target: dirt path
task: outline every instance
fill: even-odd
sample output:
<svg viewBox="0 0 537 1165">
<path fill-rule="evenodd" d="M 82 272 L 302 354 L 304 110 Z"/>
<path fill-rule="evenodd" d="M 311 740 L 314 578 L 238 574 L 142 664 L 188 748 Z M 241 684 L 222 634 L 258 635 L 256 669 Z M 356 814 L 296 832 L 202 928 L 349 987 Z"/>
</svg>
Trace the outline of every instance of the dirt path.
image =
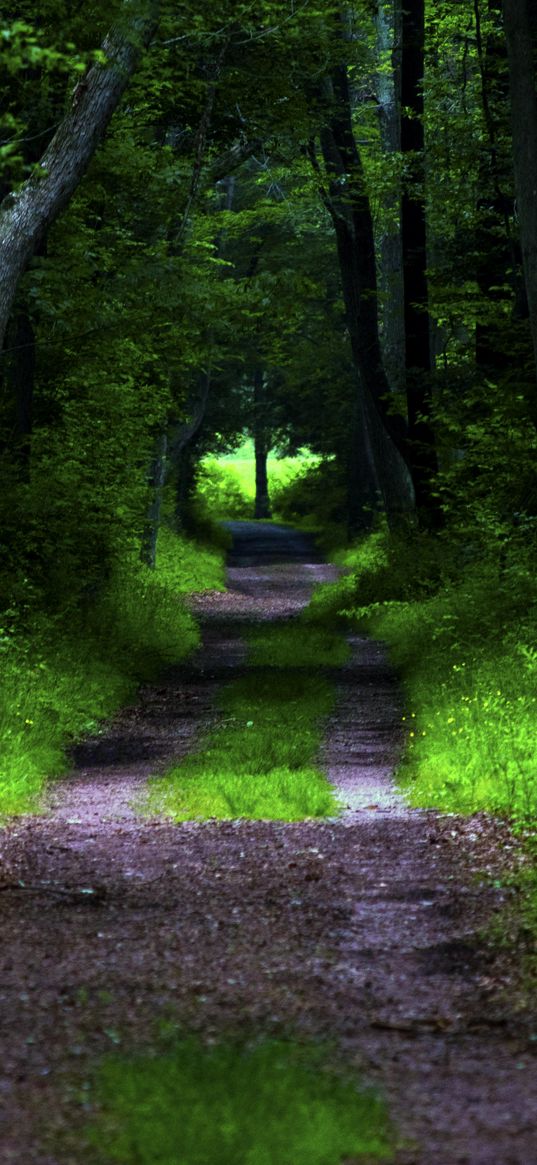
<svg viewBox="0 0 537 1165">
<path fill-rule="evenodd" d="M 500 866 L 508 839 L 501 827 L 480 819 L 462 820 L 409 810 L 389 781 L 398 746 L 398 694 L 380 647 L 356 639 L 351 662 L 341 671 L 339 707 L 328 734 L 323 757 L 348 809 L 341 820 L 293 824 L 233 822 L 176 825 L 136 818 L 131 805 L 149 774 L 187 751 L 199 730 L 213 719 L 217 684 L 244 667 L 243 625 L 251 620 L 291 616 L 306 602 L 313 583 L 331 576 L 331 568 L 314 561 L 308 542 L 280 530 L 240 525 L 231 564 L 229 593 L 196 600 L 204 619 L 204 646 L 188 667 L 172 670 L 158 687 L 143 689 L 137 706 L 122 713 L 106 734 L 79 747 L 72 779 L 54 790 L 45 816 L 16 822 L 0 836 L 2 859 L 0 1005 L 0 1163 L 83 1165 L 84 1083 L 94 1059 L 120 1045 L 125 1051 L 152 1037 L 156 1021 L 174 1016 L 185 1028 L 215 1035 L 236 1031 L 296 1032 L 335 1037 L 346 1059 L 381 1084 L 406 1143 L 395 1159 L 401 1165 L 533 1165 L 537 1160 L 537 1068 L 533 1041 L 501 978 L 505 971 L 476 932 L 502 903 L 502 892 L 473 871 Z"/>
</svg>

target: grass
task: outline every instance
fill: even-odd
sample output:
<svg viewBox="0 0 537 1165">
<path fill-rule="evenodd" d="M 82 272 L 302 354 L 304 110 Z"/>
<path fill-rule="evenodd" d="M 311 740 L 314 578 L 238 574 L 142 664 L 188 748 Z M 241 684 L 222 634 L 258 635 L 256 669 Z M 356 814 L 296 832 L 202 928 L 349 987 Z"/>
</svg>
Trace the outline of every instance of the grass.
<svg viewBox="0 0 537 1165">
<path fill-rule="evenodd" d="M 88 1134 L 101 1162 L 146 1165 L 338 1165 L 344 1160 L 392 1160 L 391 1133 L 385 1108 L 375 1093 L 325 1067 L 322 1048 L 308 1048 L 282 1041 L 267 1041 L 246 1048 L 233 1044 L 220 1044 L 207 1048 L 194 1038 L 180 1041 L 164 1055 L 112 1056 L 102 1064 L 95 1089 L 100 1117 Z"/>
<path fill-rule="evenodd" d="M 319 668 L 342 664 L 349 651 L 341 636 L 297 623 L 252 630 L 249 635 L 249 673 L 224 688 L 218 702 L 224 717 L 219 727 L 208 736 L 201 748 L 161 778 L 154 779 L 147 808 L 166 813 L 178 821 L 198 818 L 299 820 L 336 814 L 339 807 L 324 774 L 314 764 L 322 738 L 325 720 L 334 707 L 334 686 L 319 672 Z"/>
<path fill-rule="evenodd" d="M 336 617 L 358 621 L 372 634 L 388 643 L 393 663 L 400 674 L 406 697 L 406 753 L 398 776 L 413 805 L 467 813 L 484 810 L 508 817 L 522 826 L 534 820 L 537 810 L 537 737 L 535 731 L 537 707 L 537 652 L 534 648 L 536 621 L 531 611 L 535 588 L 529 575 L 517 586 L 509 563 L 491 556 L 453 571 L 449 563 L 442 579 L 442 548 L 426 538 L 400 544 L 382 534 L 375 534 L 350 551 L 344 560 L 351 572 L 339 582 L 317 591 L 308 615 L 322 624 Z"/>
<path fill-rule="evenodd" d="M 143 566 L 134 552 L 119 561 L 105 588 L 88 613 L 61 619 L 34 612 L 24 631 L 6 626 L 0 633 L 0 818 L 37 808 L 48 778 L 60 776 L 67 768 L 66 748 L 74 739 L 98 730 L 99 722 L 132 696 L 139 681 L 155 674 L 166 663 L 181 659 L 199 643 L 197 623 L 185 607 L 181 597 L 190 591 L 223 586 L 223 553 L 197 546 L 163 530 L 160 537 L 158 566 L 154 573 Z"/>
</svg>

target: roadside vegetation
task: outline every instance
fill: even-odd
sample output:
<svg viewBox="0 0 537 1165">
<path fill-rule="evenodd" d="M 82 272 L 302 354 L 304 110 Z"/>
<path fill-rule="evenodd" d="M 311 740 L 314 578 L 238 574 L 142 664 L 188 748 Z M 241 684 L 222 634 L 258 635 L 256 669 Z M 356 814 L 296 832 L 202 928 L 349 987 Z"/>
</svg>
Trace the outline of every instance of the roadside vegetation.
<svg viewBox="0 0 537 1165">
<path fill-rule="evenodd" d="M 224 1165 L 336 1165 L 341 1161 L 392 1160 L 392 1136 L 385 1108 L 372 1089 L 363 1089 L 348 1073 L 342 1076 L 325 1065 L 326 1049 L 280 1041 L 261 1041 L 249 1047 L 224 1042 L 208 1048 L 194 1038 L 176 1041 L 163 1055 L 112 1056 L 102 1064 L 93 1089 L 100 1116 L 88 1134 L 101 1162 L 115 1162 L 127 1165 L 206 1165 L 209 1161 Z"/>
<path fill-rule="evenodd" d="M 406 749 L 399 777 L 413 804 L 458 812 L 485 810 L 506 816 L 522 827 L 534 820 L 537 809 L 537 744 L 535 725 L 537 716 L 535 622 L 531 607 L 537 596 L 527 562 L 525 571 L 518 552 L 516 562 L 507 557 L 468 562 L 459 570 L 449 546 L 431 543 L 429 536 L 399 538 L 379 532 L 335 556 L 346 571 L 337 583 L 318 589 L 308 612 L 313 620 L 341 619 L 388 643 L 392 660 L 402 679 L 406 700 Z"/>
<path fill-rule="evenodd" d="M 252 630 L 249 634 L 248 674 L 222 688 L 217 703 L 223 718 L 195 752 L 152 784 L 147 810 L 167 813 L 177 821 L 204 818 L 242 818 L 292 821 L 337 814 L 339 807 L 323 772 L 316 765 L 327 718 L 334 707 L 335 695 L 327 670 L 343 663 L 349 651 L 341 634 L 307 626 L 300 621 Z"/>
<path fill-rule="evenodd" d="M 201 462 L 196 475 L 196 492 L 193 505 L 196 516 L 207 516 L 213 520 L 226 519 L 253 519 L 256 495 L 254 446 L 252 439 L 245 439 L 235 451 L 219 457 L 207 455 Z M 307 451 L 302 451 L 293 456 L 277 456 L 274 452 L 267 456 L 267 466 L 269 495 L 273 516 L 287 518 L 280 512 L 279 499 L 284 498 L 293 482 L 308 474 L 320 459 Z"/>
<path fill-rule="evenodd" d="M 185 594 L 211 588 L 223 589 L 223 550 L 195 544 L 162 527 L 159 536 L 158 566 L 153 570 L 142 563 L 136 547 L 117 558 L 90 607 L 56 613 L 46 609 L 27 609 L 24 621 L 18 608 L 7 611 L 0 633 L 0 815 L 4 817 L 36 808 L 48 778 L 59 777 L 68 767 L 67 747 L 76 739 L 99 730 L 99 722 L 132 697 L 140 680 L 154 677 L 166 664 L 182 659 L 199 643 L 198 625 L 183 603 Z"/>
</svg>

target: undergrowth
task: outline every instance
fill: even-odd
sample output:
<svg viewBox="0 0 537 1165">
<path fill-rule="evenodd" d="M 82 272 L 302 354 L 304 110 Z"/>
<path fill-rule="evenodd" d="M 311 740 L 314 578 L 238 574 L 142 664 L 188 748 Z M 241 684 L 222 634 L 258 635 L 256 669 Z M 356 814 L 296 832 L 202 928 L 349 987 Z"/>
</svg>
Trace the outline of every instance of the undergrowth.
<svg viewBox="0 0 537 1165">
<path fill-rule="evenodd" d="M 265 1041 L 248 1048 L 231 1043 L 205 1047 L 195 1038 L 180 1040 L 162 1055 L 112 1056 L 102 1064 L 94 1090 L 100 1115 L 87 1136 L 97 1150 L 99 1162 L 152 1165 L 259 1165 L 338 1165 L 341 1161 L 392 1160 L 391 1132 L 384 1104 L 372 1090 L 361 1087 L 352 1077 L 340 1075 L 325 1065 L 323 1047 L 308 1047 L 283 1041 Z"/>
<path fill-rule="evenodd" d="M 198 644 L 198 626 L 182 600 L 182 595 L 192 591 L 223 586 L 223 554 L 219 551 L 189 543 L 164 528 L 159 537 L 158 567 L 153 571 L 142 565 L 134 551 L 116 562 L 104 587 L 84 611 L 72 609 L 60 615 L 28 608 L 22 621 L 20 609 L 7 612 L 0 633 L 0 816 L 35 809 L 48 777 L 58 777 L 67 767 L 66 746 L 81 735 L 97 731 L 100 720 L 114 711 L 133 694 L 139 680 L 152 677 L 165 663 L 181 659 Z"/>
<path fill-rule="evenodd" d="M 214 519 L 252 519 L 254 514 L 255 486 L 255 462 L 253 441 L 249 440 L 233 453 L 219 458 L 210 455 L 203 459 L 196 475 L 196 494 L 194 509 L 197 515 L 204 515 Z M 318 458 L 307 451 L 303 451 L 292 457 L 269 455 L 267 461 L 269 494 L 275 517 L 282 517 L 280 501 L 296 479 L 301 477 L 316 465 Z"/>
<path fill-rule="evenodd" d="M 224 718 L 196 752 L 153 783 L 148 805 L 149 810 L 164 812 L 178 821 L 200 818 L 235 818 L 297 820 L 337 813 L 338 806 L 324 775 L 315 765 L 326 719 L 334 705 L 334 687 L 317 669 L 344 663 L 348 648 L 339 635 L 305 626 L 299 622 L 277 627 L 259 628 L 249 634 L 249 658 L 251 666 L 247 675 L 224 687 L 218 702 Z"/>
<path fill-rule="evenodd" d="M 307 612 L 311 621 L 350 620 L 389 645 L 391 657 L 401 677 L 406 697 L 406 750 L 399 777 L 413 804 L 466 813 L 484 810 L 507 816 L 522 826 L 535 818 L 537 807 L 537 739 L 535 734 L 537 661 L 535 645 L 537 589 L 527 556 L 519 545 L 507 554 L 501 546 L 488 554 L 467 553 L 462 558 L 441 540 L 415 534 L 404 539 L 377 532 L 339 557 L 348 572 L 337 583 L 319 587 Z"/>
</svg>

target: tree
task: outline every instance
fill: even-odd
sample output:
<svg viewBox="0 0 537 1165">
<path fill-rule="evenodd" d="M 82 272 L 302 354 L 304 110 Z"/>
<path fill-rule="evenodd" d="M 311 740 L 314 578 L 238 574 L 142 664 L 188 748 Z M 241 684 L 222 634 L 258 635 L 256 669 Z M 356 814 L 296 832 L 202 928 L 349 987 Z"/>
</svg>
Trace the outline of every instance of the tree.
<svg viewBox="0 0 537 1165">
<path fill-rule="evenodd" d="M 537 372 L 537 185 L 536 181 L 537 163 L 537 103 L 536 80 L 537 20 L 533 8 L 527 0 L 504 0 L 504 16 L 510 79 L 514 169 L 523 264 L 536 366 Z M 537 391 L 533 400 L 533 419 L 537 422 Z"/>
<path fill-rule="evenodd" d="M 401 148 L 406 164 L 403 187 L 401 222 L 403 261 L 406 391 L 408 418 L 408 442 L 410 453 L 410 465 L 418 514 L 425 525 L 439 521 L 439 513 L 432 490 L 438 467 L 431 418 L 431 380 L 432 364 L 430 347 L 427 276 L 427 236 L 426 232 L 423 97 L 425 16 L 424 0 L 405 0 L 402 11 L 401 118 Z"/>
<path fill-rule="evenodd" d="M 0 207 L 0 348 L 3 343 L 5 331 L 20 279 L 39 243 L 70 200 L 88 167 L 115 111 L 144 49 L 150 42 L 157 26 L 158 0 L 125 0 L 119 21 L 111 28 L 102 45 L 102 60 L 93 66 L 79 82 L 72 95 L 70 109 L 60 125 L 32 175 L 18 191 L 8 194 Z"/>
</svg>

